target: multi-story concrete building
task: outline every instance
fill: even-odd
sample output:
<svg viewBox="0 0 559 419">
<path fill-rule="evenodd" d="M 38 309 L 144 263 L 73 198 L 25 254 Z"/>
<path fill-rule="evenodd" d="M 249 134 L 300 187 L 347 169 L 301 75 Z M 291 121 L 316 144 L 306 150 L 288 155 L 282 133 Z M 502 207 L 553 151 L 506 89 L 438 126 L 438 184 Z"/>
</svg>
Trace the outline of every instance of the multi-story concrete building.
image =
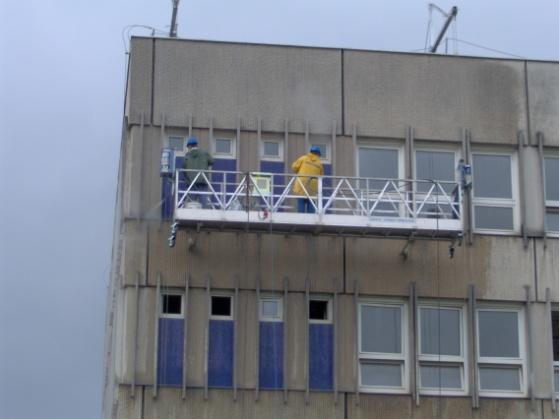
<svg viewBox="0 0 559 419">
<path fill-rule="evenodd" d="M 559 63 L 318 48 L 223 43 L 170 39 L 132 38 L 124 120 L 107 333 L 105 416 L 124 419 L 189 418 L 478 418 L 537 419 L 557 416 L 559 329 L 553 310 L 559 310 Z M 180 178 L 160 176 L 161 149 L 173 149 L 178 170 L 184 157 L 186 139 L 194 135 L 215 158 L 214 172 L 195 173 L 208 184 L 206 207 L 195 202 L 199 194 Z M 296 214 L 292 187 L 303 180 L 290 174 L 291 163 L 312 145 L 319 145 L 325 176 L 317 179 L 318 192 L 308 191 L 315 214 Z"/>
</svg>

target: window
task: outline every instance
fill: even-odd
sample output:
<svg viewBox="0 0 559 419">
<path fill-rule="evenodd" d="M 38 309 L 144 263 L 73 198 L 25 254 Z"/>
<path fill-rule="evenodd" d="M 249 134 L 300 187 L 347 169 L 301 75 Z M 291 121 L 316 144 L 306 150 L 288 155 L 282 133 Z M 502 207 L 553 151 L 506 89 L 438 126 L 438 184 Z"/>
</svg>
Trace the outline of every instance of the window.
<svg viewBox="0 0 559 419">
<path fill-rule="evenodd" d="M 559 233 L 559 182 L 557 181 L 559 178 L 559 157 L 547 157 L 544 159 L 545 165 L 545 188 L 546 210 L 546 227 L 549 232 Z"/>
<path fill-rule="evenodd" d="M 416 198 L 418 205 L 422 205 L 421 216 L 431 218 L 437 217 L 452 218 L 457 218 L 459 211 L 459 192 L 456 180 L 457 154 L 453 151 L 429 150 L 417 150 L 415 153 L 415 178 L 419 181 L 415 183 Z M 439 188 L 433 188 L 432 180 L 442 182 L 453 182 L 451 183 L 441 183 L 442 192 Z M 454 210 L 448 203 L 449 199 L 453 202 Z"/>
<path fill-rule="evenodd" d="M 359 306 L 359 376 L 361 391 L 402 393 L 406 392 L 408 387 L 407 376 L 407 326 L 406 305 L 402 303 L 361 302 Z"/>
<path fill-rule="evenodd" d="M 308 314 L 310 323 L 332 323 L 331 300 L 327 299 L 317 299 L 311 298 L 309 301 L 309 312 Z"/>
<path fill-rule="evenodd" d="M 418 312 L 419 323 L 418 328 L 419 333 L 418 340 L 419 346 L 418 357 L 420 366 L 419 371 L 419 380 L 421 392 L 425 394 L 435 394 L 458 395 L 465 394 L 467 390 L 467 383 L 465 345 L 465 320 L 463 307 L 457 306 L 420 305 Z"/>
<path fill-rule="evenodd" d="M 552 311 L 552 328 L 553 350 L 554 372 L 554 384 L 555 392 L 559 392 L 559 311 Z"/>
<path fill-rule="evenodd" d="M 233 319 L 232 308 L 232 296 L 212 295 L 211 298 L 211 318 L 216 319 Z"/>
<path fill-rule="evenodd" d="M 506 154 L 473 153 L 473 194 L 474 216 L 474 226 L 477 231 L 508 232 L 517 230 L 515 192 L 516 178 L 514 171 L 515 165 L 514 155 Z"/>
<path fill-rule="evenodd" d="M 163 317 L 182 317 L 183 311 L 183 300 L 182 295 L 178 294 L 162 294 L 161 297 L 162 298 L 161 313 Z"/>
<path fill-rule="evenodd" d="M 358 171 L 357 174 L 359 178 L 398 179 L 403 177 L 403 167 L 401 150 L 397 148 L 379 147 L 359 146 L 357 152 Z M 402 209 L 399 205 L 394 203 L 401 200 L 398 182 L 387 184 L 387 180 L 365 180 L 363 179 L 359 181 L 359 187 L 371 200 L 371 206 L 375 204 L 375 200 L 380 200 L 373 214 L 375 216 L 390 216 L 388 217 L 400 216 Z"/>
<path fill-rule="evenodd" d="M 330 149 L 330 144 L 325 143 L 313 142 L 312 144 L 311 142 L 311 147 L 315 146 L 320 148 L 321 153 L 320 160 L 324 163 L 329 163 L 331 162 Z"/>
<path fill-rule="evenodd" d="M 282 298 L 273 296 L 264 296 L 260 298 L 259 307 L 259 314 L 260 318 L 259 329 L 259 357 L 258 378 L 260 387 L 264 389 L 279 389 L 283 388 L 283 364 L 284 336 L 283 319 Z"/>
<path fill-rule="evenodd" d="M 213 153 L 215 157 L 222 158 L 228 158 L 232 159 L 236 158 L 236 143 L 235 138 L 230 138 L 216 137 L 213 142 Z"/>
<path fill-rule="evenodd" d="M 480 395 L 508 397 L 515 397 L 524 395 L 526 386 L 525 384 L 526 376 L 524 354 L 524 331 L 523 327 L 524 321 L 522 309 L 504 308 L 480 308 L 477 312 L 478 350 L 478 370 Z"/>
<path fill-rule="evenodd" d="M 178 136 L 169 136 L 168 139 L 169 144 L 169 148 L 170 148 L 176 151 L 174 152 L 183 153 L 184 151 L 184 146 L 185 144 L 184 137 Z"/>
<path fill-rule="evenodd" d="M 400 160 L 401 158 L 399 149 L 395 148 L 381 148 L 365 146 L 360 146 L 358 149 L 358 177 L 368 178 L 397 179 L 402 177 Z M 377 182 L 380 187 L 384 186 L 384 182 Z"/>
<path fill-rule="evenodd" d="M 282 300 L 280 297 L 262 297 L 260 301 L 260 307 L 259 312 L 261 321 L 274 321 L 279 322 L 283 321 L 283 317 Z"/>
<path fill-rule="evenodd" d="M 233 318 L 233 299 L 231 295 L 216 294 L 211 295 L 210 308 L 210 318 L 208 328 L 207 378 L 208 387 L 229 388 L 233 386 L 235 328 Z"/>
<path fill-rule="evenodd" d="M 164 386 L 174 386 L 181 385 L 183 372 L 184 334 L 184 299 L 182 294 L 178 293 L 167 292 L 160 295 L 160 318 L 158 319 L 157 348 L 157 384 Z"/>
<path fill-rule="evenodd" d="M 279 140 L 269 139 L 263 139 L 261 145 L 261 160 L 278 161 L 283 161 L 283 141 Z"/>
<path fill-rule="evenodd" d="M 456 178 L 456 168 L 457 164 L 455 152 L 451 151 L 417 150 L 415 154 L 416 157 L 415 162 L 416 179 L 421 180 L 432 180 L 450 182 L 455 182 Z M 423 192 L 428 191 L 430 187 L 430 183 L 420 183 L 417 187 L 418 191 Z M 451 193 L 454 185 L 443 185 L 445 192 Z"/>
</svg>

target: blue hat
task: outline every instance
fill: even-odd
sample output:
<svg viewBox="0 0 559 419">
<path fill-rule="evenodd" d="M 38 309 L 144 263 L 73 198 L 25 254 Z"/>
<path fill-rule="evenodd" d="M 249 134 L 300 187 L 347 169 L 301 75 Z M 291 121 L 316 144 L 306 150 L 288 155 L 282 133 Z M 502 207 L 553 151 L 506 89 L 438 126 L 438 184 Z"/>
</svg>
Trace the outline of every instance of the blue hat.
<svg viewBox="0 0 559 419">
<path fill-rule="evenodd" d="M 319 146 L 315 145 L 314 145 L 310 147 L 310 152 L 319 155 L 321 155 L 321 150 Z"/>
<path fill-rule="evenodd" d="M 190 146 L 196 146 L 198 145 L 198 141 L 196 137 L 190 137 L 187 141 L 187 147 Z"/>
</svg>

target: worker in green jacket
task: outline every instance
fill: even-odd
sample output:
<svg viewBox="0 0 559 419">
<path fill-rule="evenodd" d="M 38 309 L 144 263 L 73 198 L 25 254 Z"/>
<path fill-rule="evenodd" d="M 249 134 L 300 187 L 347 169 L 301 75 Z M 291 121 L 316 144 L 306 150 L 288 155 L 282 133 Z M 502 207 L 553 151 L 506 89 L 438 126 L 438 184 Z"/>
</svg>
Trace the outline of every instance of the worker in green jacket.
<svg viewBox="0 0 559 419">
<path fill-rule="evenodd" d="M 200 174 L 198 177 L 199 171 L 210 170 L 212 168 L 214 161 L 211 155 L 204 150 L 198 148 L 198 141 L 196 137 L 190 137 L 187 141 L 187 152 L 184 159 L 183 168 L 190 171 L 186 171 L 186 180 L 189 185 L 192 185 L 190 192 L 191 196 L 199 202 L 203 208 L 208 208 L 209 204 L 208 187 L 207 180 Z M 205 177 L 209 177 L 208 173 Z"/>
</svg>

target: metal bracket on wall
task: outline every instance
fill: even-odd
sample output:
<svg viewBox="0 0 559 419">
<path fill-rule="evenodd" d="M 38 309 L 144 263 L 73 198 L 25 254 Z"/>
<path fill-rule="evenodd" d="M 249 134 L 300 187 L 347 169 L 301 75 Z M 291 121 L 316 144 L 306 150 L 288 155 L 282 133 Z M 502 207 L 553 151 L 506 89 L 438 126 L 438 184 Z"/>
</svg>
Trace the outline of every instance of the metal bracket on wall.
<svg viewBox="0 0 559 419">
<path fill-rule="evenodd" d="M 471 357 L 472 355 L 471 363 L 472 367 L 470 370 L 471 393 L 472 403 L 472 408 L 479 408 L 478 368 L 477 359 L 477 328 L 476 324 L 477 308 L 475 285 L 470 284 L 468 288 L 468 293 L 469 331 L 471 346 Z"/>
<path fill-rule="evenodd" d="M 283 303 L 284 313 L 284 331 L 283 354 L 283 401 L 286 405 L 288 401 L 287 371 L 288 371 L 287 364 L 287 351 L 289 347 L 288 344 L 288 315 L 289 311 L 288 300 L 289 278 L 284 277 L 284 299 Z"/>
<path fill-rule="evenodd" d="M 309 403 L 310 380 L 309 367 L 309 319 L 310 297 L 310 283 L 308 275 L 305 280 L 305 338 L 305 354 L 304 361 L 305 381 L 306 385 L 305 392 L 305 404 Z"/>
<path fill-rule="evenodd" d="M 411 244 L 415 241 L 416 231 L 412 231 L 412 233 L 410 234 L 406 243 L 402 249 L 399 254 L 405 262 L 407 260 L 408 256 L 408 249 Z"/>
<path fill-rule="evenodd" d="M 545 167 L 544 142 L 545 138 L 543 133 L 538 131 L 536 135 L 538 149 L 539 163 L 541 174 L 541 182 L 543 202 L 543 239 L 544 249 L 547 249 L 547 228 L 546 205 L 546 193 L 545 186 L 546 178 Z"/>
<path fill-rule="evenodd" d="M 305 131 L 304 135 L 305 147 L 305 151 L 306 153 L 309 149 L 310 145 L 310 125 L 308 120 L 306 120 L 305 123 Z"/>
<path fill-rule="evenodd" d="M 157 399 L 158 393 L 158 352 L 159 318 L 159 314 L 161 311 L 160 305 L 161 297 L 161 273 L 158 271 L 157 275 L 156 296 L 154 318 L 154 362 L 153 369 L 154 379 L 153 392 L 152 397 Z"/>
<path fill-rule="evenodd" d="M 354 364 L 354 374 L 355 396 L 355 406 L 359 406 L 360 401 L 359 378 L 359 348 L 357 344 L 355 345 Z M 358 281 L 354 279 L 354 297 L 355 319 L 354 323 L 355 341 L 358 342 L 358 335 L 359 331 L 358 327 L 359 321 L 359 298 Z"/>
<path fill-rule="evenodd" d="M 256 305 L 255 328 L 255 339 L 256 343 L 255 360 L 255 401 L 259 400 L 260 385 L 259 380 L 260 373 L 259 369 L 260 365 L 260 349 L 259 351 L 260 334 L 259 319 L 260 315 L 259 311 L 260 299 L 260 287 L 261 279 L 259 273 L 256 278 Z"/>
<path fill-rule="evenodd" d="M 524 155 L 523 150 L 526 146 L 525 136 L 524 131 L 520 130 L 517 132 L 518 150 L 518 168 L 520 181 L 519 182 L 519 194 L 521 217 L 521 232 L 523 240 L 524 249 L 528 249 L 529 243 L 526 228 L 526 202 L 524 182 L 525 182 L 524 175 Z"/>
<path fill-rule="evenodd" d="M 239 302 L 239 293 L 240 279 L 239 275 L 235 275 L 234 308 L 234 320 L 233 343 L 233 399 L 236 403 L 238 395 L 238 386 L 237 382 L 238 370 L 238 364 L 237 360 L 238 356 L 238 336 Z"/>
<path fill-rule="evenodd" d="M 548 320 L 547 329 L 546 331 L 548 336 L 549 365 L 551 373 L 550 376 L 551 380 L 550 386 L 551 390 L 550 395 L 552 413 L 557 411 L 556 394 L 555 380 L 554 373 L 555 369 L 554 360 L 553 335 L 552 315 L 551 298 L 551 292 L 548 286 L 545 291 L 546 315 Z"/>
<path fill-rule="evenodd" d="M 208 275 L 206 285 L 206 314 L 205 329 L 204 352 L 204 400 L 208 401 L 208 379 L 209 348 L 209 326 L 211 307 L 211 276 Z"/>
<path fill-rule="evenodd" d="M 410 319 L 412 323 L 412 337 L 413 343 L 409 346 L 414 349 L 410 352 L 412 364 L 414 367 L 412 370 L 412 396 L 417 407 L 420 407 L 419 381 L 419 362 L 418 358 L 419 348 L 419 339 L 417 339 L 418 326 L 417 311 L 417 293 L 415 281 L 410 283 L 409 295 L 411 311 Z"/>
<path fill-rule="evenodd" d="M 528 367 L 529 371 L 528 376 L 528 393 L 530 400 L 530 405 L 531 411 L 535 411 L 536 406 L 535 406 L 534 383 L 533 351 L 532 338 L 532 329 L 531 325 L 532 323 L 531 306 L 532 302 L 531 297 L 531 288 L 529 285 L 525 285 L 526 301 L 525 300 L 526 310 L 526 326 L 528 358 Z"/>
<path fill-rule="evenodd" d="M 138 206 L 136 222 L 139 223 L 141 218 L 145 216 L 142 212 L 143 186 L 144 172 L 140 167 L 139 174 L 138 201 Z M 145 141 L 144 140 L 144 127 L 145 123 L 144 118 L 144 114 L 145 113 L 141 112 L 140 119 L 140 142 L 141 140 L 140 149 L 140 159 L 139 157 L 140 162 L 143 162 L 143 150 Z"/>
<path fill-rule="evenodd" d="M 331 162 L 331 166 L 332 174 L 334 174 L 335 173 L 336 165 L 337 149 L 336 151 L 336 138 L 337 124 L 336 120 L 332 120 L 332 128 L 331 139 L 332 145 Z"/>
<path fill-rule="evenodd" d="M 182 360 L 183 364 L 182 389 L 182 399 L 185 400 L 186 398 L 187 376 L 187 369 L 188 361 L 187 356 L 188 328 L 188 323 L 189 317 L 188 313 L 189 307 L 189 289 L 190 277 L 187 271 L 184 275 L 184 293 L 184 303 L 183 326 L 183 356 Z"/>
<path fill-rule="evenodd" d="M 333 317 L 332 321 L 333 325 L 333 366 L 332 364 L 333 378 L 334 404 L 337 405 L 338 403 L 338 282 L 336 277 L 333 280 L 334 287 L 333 302 Z"/>
<path fill-rule="evenodd" d="M 133 349 L 132 358 L 132 376 L 131 395 L 130 393 L 131 398 L 135 398 L 136 388 L 136 378 L 137 358 L 138 342 L 139 320 L 139 294 L 140 272 L 136 272 L 135 289 L 135 298 L 134 329 Z"/>
</svg>

